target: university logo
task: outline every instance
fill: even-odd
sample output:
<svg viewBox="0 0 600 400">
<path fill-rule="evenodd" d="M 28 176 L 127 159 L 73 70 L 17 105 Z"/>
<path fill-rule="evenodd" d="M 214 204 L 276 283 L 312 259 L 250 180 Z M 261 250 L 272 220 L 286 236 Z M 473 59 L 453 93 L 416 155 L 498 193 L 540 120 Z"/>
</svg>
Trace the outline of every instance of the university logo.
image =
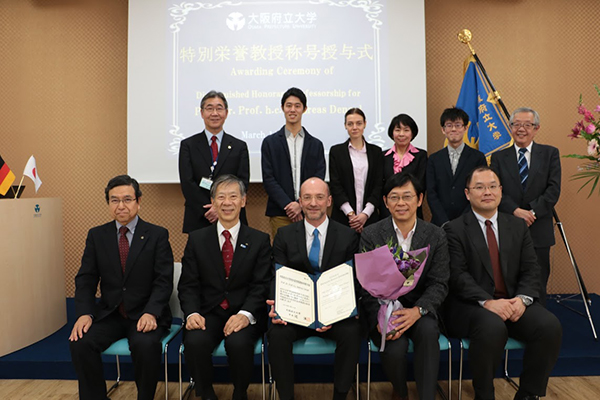
<svg viewBox="0 0 600 400">
<path fill-rule="evenodd" d="M 227 27 L 234 32 L 243 28 L 245 24 L 245 20 L 244 15 L 238 12 L 234 12 L 230 14 L 229 14 L 226 20 Z"/>
<path fill-rule="evenodd" d="M 34 209 L 36 213 L 39 213 L 40 212 L 40 208 L 39 204 L 36 204 Z"/>
</svg>

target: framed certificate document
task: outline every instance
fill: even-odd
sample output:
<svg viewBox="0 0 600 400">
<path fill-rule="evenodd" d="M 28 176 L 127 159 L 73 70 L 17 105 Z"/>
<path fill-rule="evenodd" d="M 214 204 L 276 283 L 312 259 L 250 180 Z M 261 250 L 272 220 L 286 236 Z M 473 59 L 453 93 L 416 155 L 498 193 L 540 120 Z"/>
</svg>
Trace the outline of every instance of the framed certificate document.
<svg viewBox="0 0 600 400">
<path fill-rule="evenodd" d="M 314 329 L 329 325 L 357 314 L 353 267 L 349 261 L 323 273 L 314 275 L 301 272 L 276 263 L 275 300 L 275 311 L 282 320 L 291 323 Z"/>
</svg>

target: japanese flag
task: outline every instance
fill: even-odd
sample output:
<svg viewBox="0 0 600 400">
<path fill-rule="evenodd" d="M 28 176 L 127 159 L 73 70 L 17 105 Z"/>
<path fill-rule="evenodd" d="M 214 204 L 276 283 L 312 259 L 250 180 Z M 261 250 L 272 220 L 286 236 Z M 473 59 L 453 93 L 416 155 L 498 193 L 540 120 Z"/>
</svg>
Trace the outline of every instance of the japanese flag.
<svg viewBox="0 0 600 400">
<path fill-rule="evenodd" d="M 35 190 L 37 194 L 37 192 L 42 183 L 41 179 L 39 177 L 36 166 L 36 161 L 33 155 L 32 155 L 28 161 L 25 167 L 23 174 L 24 175 L 32 179 L 35 185 Z"/>
</svg>

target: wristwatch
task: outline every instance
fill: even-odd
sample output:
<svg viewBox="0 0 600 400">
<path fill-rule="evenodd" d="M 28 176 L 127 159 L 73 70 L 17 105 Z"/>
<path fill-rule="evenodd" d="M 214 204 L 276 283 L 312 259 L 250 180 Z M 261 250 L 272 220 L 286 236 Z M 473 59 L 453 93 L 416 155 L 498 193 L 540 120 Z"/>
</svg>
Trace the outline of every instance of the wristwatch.
<svg viewBox="0 0 600 400">
<path fill-rule="evenodd" d="M 419 310 L 420 315 L 423 316 L 427 315 L 428 314 L 428 310 L 424 308 L 419 306 L 418 308 Z"/>
<path fill-rule="evenodd" d="M 532 299 L 527 296 L 523 295 L 517 295 L 518 298 L 520 298 L 525 306 L 526 307 L 530 306 L 533 302 Z"/>
</svg>

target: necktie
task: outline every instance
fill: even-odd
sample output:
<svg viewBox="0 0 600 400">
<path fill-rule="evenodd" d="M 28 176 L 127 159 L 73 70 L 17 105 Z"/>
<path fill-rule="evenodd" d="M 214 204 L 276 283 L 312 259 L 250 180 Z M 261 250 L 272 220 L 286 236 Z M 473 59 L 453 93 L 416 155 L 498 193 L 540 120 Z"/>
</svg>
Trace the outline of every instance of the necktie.
<svg viewBox="0 0 600 400">
<path fill-rule="evenodd" d="M 217 138 L 214 134 L 211 138 L 211 150 L 213 163 L 217 160 L 218 156 L 218 148 L 217 141 L 216 143 Z"/>
<path fill-rule="evenodd" d="M 319 233 L 318 229 L 315 228 L 313 232 L 313 241 L 310 249 L 309 256 L 309 261 L 315 272 L 316 273 L 320 273 L 319 262 L 320 244 Z"/>
<path fill-rule="evenodd" d="M 486 220 L 485 223 L 486 227 L 486 231 L 488 246 L 492 267 L 495 285 L 494 298 L 507 298 L 507 292 L 504 280 L 501 269 L 500 262 L 498 246 L 494 232 L 492 228 L 492 223 L 490 220 Z"/>
<path fill-rule="evenodd" d="M 126 236 L 128 229 L 126 226 L 121 226 L 119 229 L 120 236 L 119 239 L 119 251 L 120 259 L 122 270 L 123 275 L 125 274 L 125 270 L 126 262 L 128 256 L 129 250 L 129 242 Z M 119 313 L 125 318 L 127 317 L 124 306 L 124 302 L 121 302 L 119 306 Z"/>
<path fill-rule="evenodd" d="M 458 162 L 458 155 L 456 151 L 451 151 L 450 155 L 451 161 L 451 167 L 453 175 L 456 173 L 457 166 Z"/>
<path fill-rule="evenodd" d="M 222 234 L 226 238 L 222 248 L 222 254 L 225 272 L 226 277 L 229 277 L 233 256 L 234 253 L 232 244 L 230 240 L 231 236 L 230 232 L 228 230 L 224 230 Z M 224 310 L 228 309 L 229 303 L 227 299 L 224 299 L 220 305 Z"/>
<path fill-rule="evenodd" d="M 527 182 L 528 176 L 528 168 L 527 159 L 525 158 L 525 154 L 528 150 L 525 148 L 520 148 L 519 150 L 519 154 L 518 163 L 521 182 L 521 183 L 523 190 L 525 190 Z"/>
</svg>

